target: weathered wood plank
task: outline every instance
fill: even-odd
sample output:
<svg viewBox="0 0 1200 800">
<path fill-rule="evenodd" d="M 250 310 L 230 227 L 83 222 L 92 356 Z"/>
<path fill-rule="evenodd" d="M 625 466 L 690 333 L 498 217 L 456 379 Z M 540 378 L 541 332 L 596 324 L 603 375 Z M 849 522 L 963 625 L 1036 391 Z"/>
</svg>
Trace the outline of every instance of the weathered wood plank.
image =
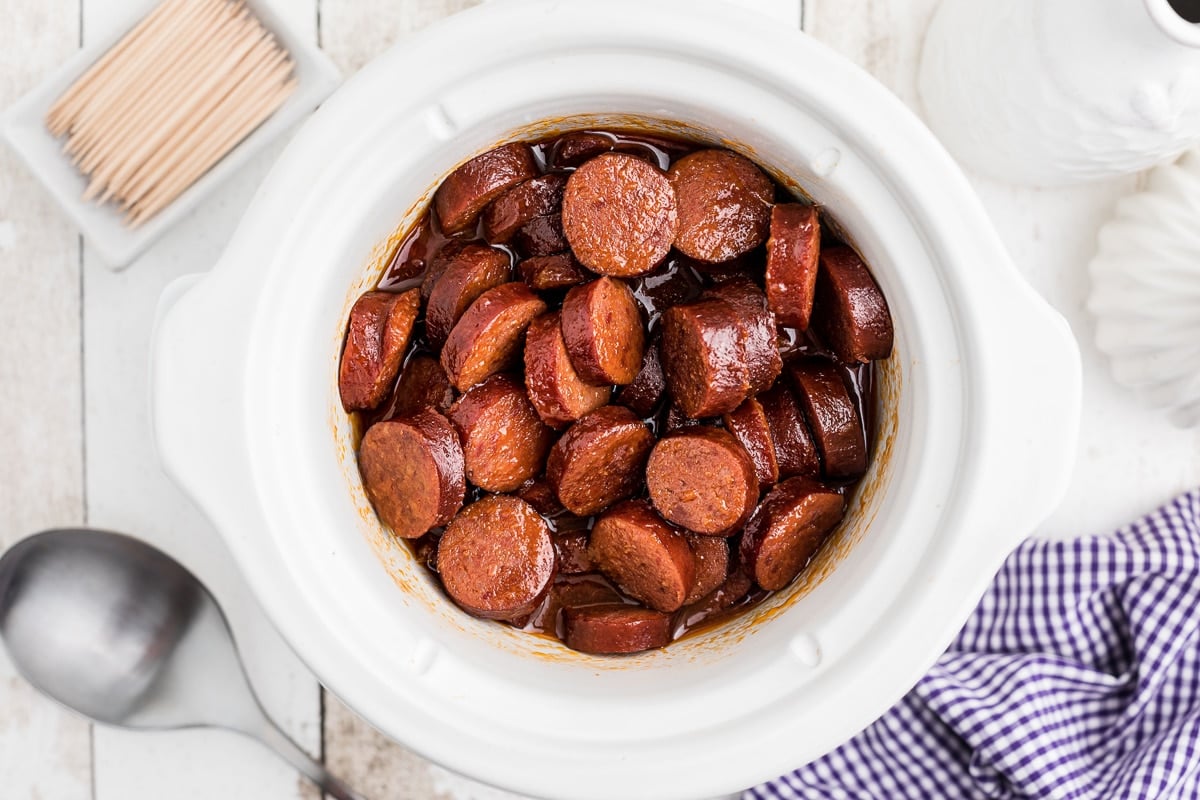
<svg viewBox="0 0 1200 800">
<path fill-rule="evenodd" d="M 860 65 L 886 85 L 903 100 L 912 105 L 915 98 L 915 71 L 926 27 L 938 0 L 859 0 L 851 4 L 840 0 L 806 0 L 804 27 L 807 32 Z"/>
<path fill-rule="evenodd" d="M 263 616 L 214 529 L 158 468 L 149 425 L 146 388 L 150 333 L 161 288 L 179 275 L 207 270 L 216 262 L 254 191 L 282 147 L 282 142 L 257 158 L 127 270 L 114 274 L 88 249 L 84 254 L 84 320 L 89 518 L 90 524 L 131 532 L 168 551 L 197 573 L 223 604 L 239 642 L 251 678 L 266 708 L 298 741 L 316 755 L 320 748 L 320 713 L 318 685 Z M 212 730 L 150 735 L 97 728 L 95 739 L 95 783 L 97 800 L 205 800 L 216 797 L 251 797 L 263 800 L 315 799 L 317 795 L 288 765 L 237 735 Z M 105 37 L 130 16 L 123 0 L 83 0 L 84 38 Z M 291 0 L 274 4 L 293 26 L 316 37 L 316 0 Z"/>
<path fill-rule="evenodd" d="M 0 341 L 0 428 L 4 457 L 0 465 L 0 549 L 41 528 L 82 523 L 85 511 L 82 454 L 79 237 L 33 177 L 8 149 L 0 146 L 0 283 L 7 288 L 0 295 L 0 317 L 6 330 Z M 6 797 L 51 800 L 83 800 L 91 796 L 90 725 L 51 704 L 22 681 L 0 649 L 0 792 Z M 0 0 L 0 110 L 20 97 L 78 49 L 78 0 Z"/>
<path fill-rule="evenodd" d="M 348 76 L 356 72 L 369 61 L 403 36 L 457 12 L 479 4 L 483 0 L 320 0 L 321 47 Z"/>
</svg>

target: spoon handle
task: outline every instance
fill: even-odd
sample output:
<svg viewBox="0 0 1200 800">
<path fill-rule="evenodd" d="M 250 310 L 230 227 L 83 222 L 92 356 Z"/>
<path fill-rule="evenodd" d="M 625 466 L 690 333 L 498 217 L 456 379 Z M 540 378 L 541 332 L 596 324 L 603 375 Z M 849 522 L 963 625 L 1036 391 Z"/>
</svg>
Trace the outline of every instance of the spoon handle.
<svg viewBox="0 0 1200 800">
<path fill-rule="evenodd" d="M 256 738 L 307 777 L 323 791 L 326 795 L 334 800 L 367 800 L 364 796 L 356 792 L 328 771 L 324 765 L 314 759 L 282 731 L 270 719 L 263 719 L 264 723 L 250 734 Z"/>
</svg>

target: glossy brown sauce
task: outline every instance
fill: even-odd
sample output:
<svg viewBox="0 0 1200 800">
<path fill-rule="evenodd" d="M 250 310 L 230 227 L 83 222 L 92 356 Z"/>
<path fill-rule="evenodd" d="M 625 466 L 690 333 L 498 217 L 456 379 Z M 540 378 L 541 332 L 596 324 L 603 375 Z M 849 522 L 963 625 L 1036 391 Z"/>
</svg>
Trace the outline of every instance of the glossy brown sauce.
<svg viewBox="0 0 1200 800">
<path fill-rule="evenodd" d="M 654 341 L 660 315 L 671 306 L 696 300 L 703 291 L 734 275 L 748 273 L 761 286 L 766 254 L 765 244 L 719 269 L 702 267 L 673 249 L 657 270 L 629 281 L 648 321 L 649 341 Z M 558 574 L 546 598 L 520 629 L 561 639 L 563 632 L 560 611 L 564 598 L 574 605 L 619 602 L 641 606 L 598 572 L 575 575 Z M 451 238 L 443 234 L 432 211 L 427 211 L 396 247 L 377 289 L 400 292 L 422 284 L 430 259 Z M 778 342 L 784 361 L 802 355 L 826 355 L 838 366 L 863 419 L 870 456 L 875 429 L 875 369 L 873 364 L 847 366 L 838 362 L 814 334 L 780 326 Z M 749 592 L 731 604 L 721 595 L 723 588 L 673 613 L 674 640 L 740 614 L 775 593 L 751 586 Z M 665 171 L 674 160 L 707 145 L 631 131 L 588 131 L 611 139 L 615 151 L 641 156 Z M 436 550 L 443 529 L 439 528 L 406 543 L 417 560 L 436 574 Z M 376 411 L 354 413 L 355 447 L 368 426 L 395 416 L 396 400 L 394 386 L 391 395 Z M 591 529 L 595 517 L 581 518 L 564 510 L 543 516 L 555 534 Z M 556 166 L 559 138 L 531 143 L 540 171 L 570 173 L 573 168 Z M 419 355 L 438 356 L 424 335 L 424 319 L 419 317 L 404 363 Z M 666 395 L 644 421 L 658 437 L 666 430 L 669 399 Z M 478 225 L 475 231 L 451 237 L 456 241 L 476 241 L 508 252 L 514 271 L 518 258 L 508 246 L 487 244 Z M 823 482 L 851 496 L 860 481 L 840 483 L 823 478 Z M 560 305 L 566 289 L 541 293 L 552 308 Z M 468 484 L 464 507 L 488 494 Z M 738 536 L 729 536 L 731 573 L 736 570 Z M 775 195 L 777 202 L 794 202 L 796 198 L 776 182 Z M 837 234 L 823 222 L 822 246 L 839 241 Z M 721 427 L 720 418 L 703 421 Z M 649 497 L 644 485 L 637 497 Z"/>
</svg>

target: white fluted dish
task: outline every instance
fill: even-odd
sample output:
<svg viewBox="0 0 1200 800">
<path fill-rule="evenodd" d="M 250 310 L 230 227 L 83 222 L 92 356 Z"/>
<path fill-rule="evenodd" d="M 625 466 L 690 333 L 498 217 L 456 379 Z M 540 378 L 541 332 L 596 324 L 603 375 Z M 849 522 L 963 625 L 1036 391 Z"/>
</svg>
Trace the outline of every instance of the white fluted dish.
<svg viewBox="0 0 1200 800">
<path fill-rule="evenodd" d="M 1091 264 L 1092 287 L 1087 306 L 1096 319 L 1096 344 L 1109 358 L 1113 376 L 1119 383 L 1132 389 L 1146 405 L 1167 410 L 1170 421 L 1183 428 L 1200 424 L 1200 179 L 1200 152 L 1190 151 L 1176 163 L 1153 170 L 1146 189 L 1119 202 L 1115 217 L 1100 230 L 1098 252 Z"/>
</svg>

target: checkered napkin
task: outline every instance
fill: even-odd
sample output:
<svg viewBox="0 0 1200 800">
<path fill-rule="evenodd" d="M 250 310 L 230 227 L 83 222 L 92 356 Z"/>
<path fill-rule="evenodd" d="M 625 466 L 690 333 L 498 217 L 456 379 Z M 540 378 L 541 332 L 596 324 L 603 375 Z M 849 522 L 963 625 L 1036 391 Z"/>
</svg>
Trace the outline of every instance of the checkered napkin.
<svg viewBox="0 0 1200 800">
<path fill-rule="evenodd" d="M 830 755 L 745 793 L 744 800 L 791 798 L 1070 798 L 1074 800 L 1200 798 L 1200 490 L 1188 493 L 1108 538 L 1025 542 L 1011 555 L 953 645 L 908 695 L 880 719 Z"/>
</svg>

